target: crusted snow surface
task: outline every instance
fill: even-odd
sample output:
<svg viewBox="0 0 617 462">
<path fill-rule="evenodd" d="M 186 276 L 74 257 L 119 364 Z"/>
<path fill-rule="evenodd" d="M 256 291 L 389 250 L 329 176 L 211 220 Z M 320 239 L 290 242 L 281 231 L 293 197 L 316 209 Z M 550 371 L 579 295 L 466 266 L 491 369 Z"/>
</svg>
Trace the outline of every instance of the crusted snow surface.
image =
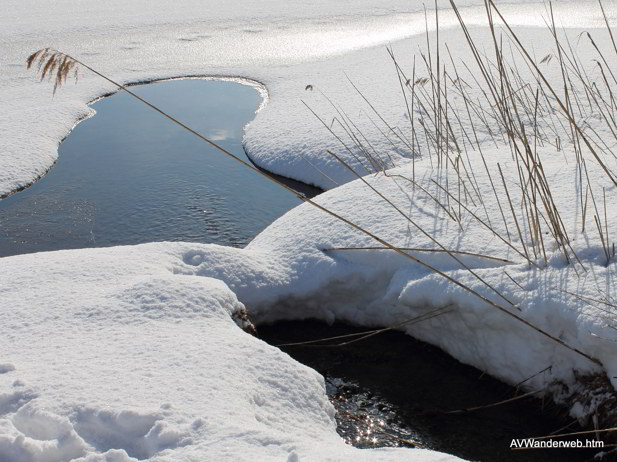
<svg viewBox="0 0 617 462">
<path fill-rule="evenodd" d="M 2 366 L 0 370 L 0 461 L 5 462 L 90 462 L 242 460 L 323 461 L 393 461 L 397 460 L 442 461 L 459 459 L 434 452 L 414 449 L 360 450 L 345 444 L 335 431 L 334 410 L 327 398 L 322 376 L 240 329 L 230 315 L 244 307 L 223 281 L 211 278 L 179 274 L 178 270 L 196 262 L 196 246 L 152 244 L 143 246 L 56 252 L 5 258 L 0 266 L 0 293 L 2 298 L 0 347 Z M 199 252 L 231 252 L 215 246 L 199 246 Z"/>
</svg>

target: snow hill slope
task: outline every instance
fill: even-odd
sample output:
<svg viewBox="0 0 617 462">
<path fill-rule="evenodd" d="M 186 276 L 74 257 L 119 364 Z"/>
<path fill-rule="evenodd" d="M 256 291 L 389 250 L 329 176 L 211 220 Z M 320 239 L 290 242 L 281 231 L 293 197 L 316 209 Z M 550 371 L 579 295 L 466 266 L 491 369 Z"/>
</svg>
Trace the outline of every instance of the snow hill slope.
<svg viewBox="0 0 617 462">
<path fill-rule="evenodd" d="M 396 461 L 401 459 L 433 462 L 460 459 L 430 451 L 409 449 L 359 450 L 345 444 L 335 431 L 334 410 L 326 397 L 323 377 L 274 348 L 242 331 L 231 317 L 243 314 L 244 308 L 222 280 L 181 274 L 187 255 L 216 247 L 158 244 L 27 255 L 3 259 L 0 269 L 0 295 L 2 302 L 0 348 L 0 461 L 5 462 L 78 462 L 193 461 L 215 460 L 220 461 Z"/>
</svg>

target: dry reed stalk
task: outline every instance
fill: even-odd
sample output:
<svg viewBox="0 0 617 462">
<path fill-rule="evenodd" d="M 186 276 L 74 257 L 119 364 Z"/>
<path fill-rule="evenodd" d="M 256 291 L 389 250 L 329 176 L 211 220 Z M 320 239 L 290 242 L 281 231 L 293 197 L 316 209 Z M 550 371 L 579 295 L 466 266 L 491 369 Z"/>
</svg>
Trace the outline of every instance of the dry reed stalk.
<svg viewBox="0 0 617 462">
<path fill-rule="evenodd" d="M 497 402 L 492 403 L 485 405 L 477 406 L 469 408 L 459 409 L 445 412 L 445 414 L 453 414 L 466 413 L 489 408 L 495 407 L 506 404 L 523 399 L 533 396 L 544 391 L 545 390 L 534 390 L 514 397 Z"/>
<path fill-rule="evenodd" d="M 608 21 L 608 19 L 603 6 L 601 0 L 598 0 L 599 5 L 602 12 L 605 23 L 615 51 L 617 55 L 617 45 L 615 41 L 615 39 L 613 35 L 612 30 Z"/>
<path fill-rule="evenodd" d="M 447 250 L 437 249 L 415 248 L 403 247 L 399 247 L 400 250 L 417 252 L 438 253 L 451 253 L 487 259 L 507 264 L 512 264 L 515 263 L 507 259 L 472 252 L 460 251 L 449 249 Z M 323 251 L 343 251 L 366 250 L 391 250 L 386 247 L 364 246 L 366 247 L 330 247 L 320 249 Z"/>
<path fill-rule="evenodd" d="M 399 208 L 393 201 L 378 190 L 363 177 L 359 175 L 342 159 L 331 151 L 326 151 L 344 166 L 360 181 L 372 191 L 376 194 L 392 208 L 396 211 L 419 231 L 432 242 L 445 252 L 454 260 L 477 279 L 479 281 L 512 307 L 517 306 L 495 288 L 452 253 L 435 238 L 417 223 L 406 213 Z M 427 263 L 420 263 L 424 266 L 428 267 Z"/>
<path fill-rule="evenodd" d="M 614 174 L 610 171 L 599 155 L 597 151 L 583 131 L 578 125 L 574 117 L 570 112 L 568 107 L 558 95 L 544 74 L 540 69 L 521 42 L 517 35 L 512 29 L 507 21 L 503 16 L 500 11 L 495 5 L 493 0 L 487 0 L 493 9 L 498 15 L 518 49 L 525 58 L 527 63 L 536 71 L 537 75 L 547 88 L 566 117 L 599 165 L 614 185 L 617 186 L 617 179 Z M 462 19 L 458 13 L 459 21 L 463 24 Z M 453 0 L 449 0 L 455 9 Z"/>
<path fill-rule="evenodd" d="M 461 204 L 464 209 L 474 218 L 481 224 L 489 230 L 498 238 L 519 255 L 527 260 L 529 264 L 539 269 L 540 268 L 536 263 L 514 246 L 511 242 L 507 240 L 491 226 L 484 221 L 476 214 L 463 204 Z M 455 200 L 458 200 L 452 196 L 439 184 L 433 180 L 432 181 L 447 194 Z"/>
<path fill-rule="evenodd" d="M 443 314 L 453 311 L 452 305 L 446 305 L 446 306 L 434 309 L 424 314 L 407 319 L 393 325 L 383 328 L 374 329 L 363 332 L 328 337 L 305 341 L 273 345 L 277 347 L 302 346 L 329 347 L 340 347 L 349 345 L 385 332 L 397 329 L 401 327 L 415 324 L 432 319 Z M 348 339 L 349 337 L 354 339 L 335 344 L 319 345 L 315 345 L 319 343 L 335 340 Z"/>
</svg>

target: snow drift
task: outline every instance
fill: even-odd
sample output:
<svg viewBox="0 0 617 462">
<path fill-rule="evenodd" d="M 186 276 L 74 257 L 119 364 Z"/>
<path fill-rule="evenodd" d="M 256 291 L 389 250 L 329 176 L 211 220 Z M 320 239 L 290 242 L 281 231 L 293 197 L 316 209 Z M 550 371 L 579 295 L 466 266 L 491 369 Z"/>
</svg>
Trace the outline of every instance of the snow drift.
<svg viewBox="0 0 617 462">
<path fill-rule="evenodd" d="M 345 444 L 335 431 L 334 410 L 326 397 L 323 377 L 279 351 L 241 330 L 244 307 L 222 280 L 181 274 L 189 255 L 218 249 L 214 246 L 154 244 L 141 246 L 34 254 L 3 259 L 0 271 L 2 306 L 0 317 L 3 333 L 0 342 L 0 461 L 9 462 L 178 460 L 183 461 L 212 460 L 303 460 L 338 461 L 345 460 L 392 461 L 407 458 L 423 461 L 459 460 L 426 450 L 359 450 Z M 197 262 L 195 254 L 188 261 Z M 224 253 L 231 249 L 217 248 Z"/>
</svg>

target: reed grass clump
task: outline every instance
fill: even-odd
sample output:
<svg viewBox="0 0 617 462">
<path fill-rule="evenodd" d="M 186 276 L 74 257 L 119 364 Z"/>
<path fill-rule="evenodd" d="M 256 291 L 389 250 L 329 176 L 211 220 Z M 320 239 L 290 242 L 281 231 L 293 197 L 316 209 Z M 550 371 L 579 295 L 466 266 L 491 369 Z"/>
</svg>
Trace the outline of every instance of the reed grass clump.
<svg viewBox="0 0 617 462">
<path fill-rule="evenodd" d="M 583 63 L 568 37 L 556 28 L 552 5 L 548 5 L 547 39 L 554 43 L 555 52 L 536 59 L 508 23 L 492 0 L 484 1 L 490 34 L 492 54 L 484 53 L 484 43 L 477 43 L 453 0 L 449 0 L 473 58 L 473 63 L 456 62 L 447 45 L 439 44 L 439 11 L 435 3 L 436 44 L 431 44 L 427 25 L 426 50 L 414 58 L 410 73 L 405 71 L 391 48 L 387 50 L 395 68 L 402 101 L 410 126 L 404 129 L 388 122 L 358 87 L 348 78 L 353 88 L 366 103 L 375 117 L 371 119 L 389 144 L 405 148 L 412 162 L 411 177 L 402 179 L 423 190 L 445 214 L 462 228 L 463 217 L 472 217 L 475 224 L 486 228 L 531 265 L 538 268 L 547 266 L 551 249 L 556 246 L 576 272 L 586 272 L 586 267 L 572 246 L 572 231 L 564 222 L 538 148 L 552 147 L 554 152 L 562 153 L 565 161 L 577 164 L 577 180 L 574 189 L 579 211 L 580 230 L 597 232 L 607 266 L 615 256 L 615 244 L 608 225 L 606 186 L 599 185 L 589 174 L 588 164 L 600 167 L 611 186 L 617 186 L 617 175 L 614 162 L 617 137 L 615 55 L 606 56 L 588 31 L 578 38 L 587 41 L 596 52 L 593 70 Z M 353 167 L 340 155 L 327 152 L 358 176 L 387 170 L 397 164 L 389 154 L 379 152 L 348 115 L 324 95 L 337 113 L 330 125 L 309 108 L 361 168 Z M 491 167 L 485 153 L 492 145 L 508 151 L 515 163 L 517 184 L 513 187 L 501 164 Z M 416 160 L 426 156 L 433 167 L 451 172 L 453 175 L 435 175 L 431 191 L 417 183 L 415 173 Z M 552 62 L 558 64 L 561 82 L 551 82 L 544 67 Z M 603 7 L 599 2 L 606 25 L 606 32 L 615 48 L 613 33 Z M 488 211 L 484 199 L 488 195 L 495 199 L 498 209 Z M 485 190 L 478 180 L 480 174 L 488 179 L 489 190 Z M 481 172 L 469 155 L 481 158 Z M 384 198 L 384 202 L 393 207 L 392 203 Z M 447 59 L 442 56 L 445 47 Z"/>
<path fill-rule="evenodd" d="M 488 47 L 475 38 L 454 1 L 449 0 L 473 60 L 457 62 L 448 45 L 439 43 L 439 11 L 435 3 L 435 44 L 427 28 L 425 49 L 415 57 L 407 70 L 389 46 L 387 50 L 397 75 L 393 84 L 400 90 L 402 108 L 408 121 L 406 128 L 391 122 L 348 76 L 351 87 L 367 105 L 367 117 L 384 139 L 383 145 L 406 151 L 411 164 L 407 174 L 387 170 L 398 164 L 388 153 L 378 151 L 375 141 L 358 127 L 367 126 L 351 118 L 345 110 L 321 93 L 336 114 L 331 124 L 309 107 L 325 128 L 342 145 L 341 152 L 330 150 L 326 153 L 345 166 L 388 208 L 398 213 L 412 228 L 433 243 L 433 248 L 398 248 L 415 254 L 446 253 L 476 280 L 473 291 L 467 283 L 465 288 L 474 295 L 491 293 L 492 307 L 598 364 L 597 359 L 519 316 L 515 299 L 524 299 L 526 289 L 507 272 L 505 266 L 498 270 L 520 290 L 520 298 L 515 290 L 506 295 L 464 262 L 458 249 L 450 249 L 421 221 L 382 192 L 366 175 L 379 173 L 395 182 L 420 190 L 443 216 L 463 232 L 468 225 L 482 227 L 541 275 L 558 252 L 577 277 L 585 277 L 590 271 L 589 254 L 595 254 L 599 242 L 606 268 L 615 261 L 615 230 L 611 230 L 609 213 L 617 184 L 616 58 L 617 50 L 612 29 L 602 3 L 597 2 L 606 26 L 597 33 L 604 34 L 612 48 L 601 47 L 590 32 L 581 33 L 576 40 L 593 51 L 583 59 L 569 35 L 557 28 L 552 5 L 547 3 L 546 39 L 554 51 L 538 57 L 527 47 L 492 0 L 484 0 L 490 40 Z M 609 292 L 598 288 L 599 296 L 593 299 L 559 288 L 550 288 L 556 292 L 565 293 L 589 307 L 611 328 L 617 330 L 617 305 Z M 554 182 L 555 171 L 546 170 L 553 159 L 548 156 L 561 156 L 565 164 L 575 166 L 576 178 L 565 195 L 576 208 L 575 222 L 568 209 L 568 219 L 564 218 L 564 188 Z M 600 405 L 604 425 L 617 423 L 617 416 L 604 403 Z M 416 177 L 416 163 L 420 160 L 435 172 L 429 179 Z M 504 163 L 490 157 L 497 151 L 509 153 L 507 171 Z M 614 402 L 615 396 L 606 377 L 602 375 L 608 402 Z M 348 251 L 386 248 L 364 247 L 336 247 L 328 250 Z M 480 258 L 494 259 L 499 256 L 475 254 Z"/>
</svg>

